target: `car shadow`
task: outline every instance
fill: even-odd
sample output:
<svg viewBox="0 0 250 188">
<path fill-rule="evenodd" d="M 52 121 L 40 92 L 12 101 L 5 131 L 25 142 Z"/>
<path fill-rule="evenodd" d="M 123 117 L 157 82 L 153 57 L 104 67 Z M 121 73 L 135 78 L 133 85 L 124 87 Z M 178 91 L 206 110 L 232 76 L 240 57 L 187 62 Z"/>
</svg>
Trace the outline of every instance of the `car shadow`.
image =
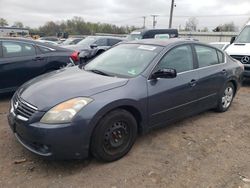
<svg viewBox="0 0 250 188">
<path fill-rule="evenodd" d="M 0 94 L 0 102 L 5 101 L 7 101 L 11 99 L 14 93 L 12 92 L 13 93 L 8 93 Z"/>
<path fill-rule="evenodd" d="M 250 78 L 245 78 L 242 83 L 242 86 L 245 87 L 250 87 Z"/>
</svg>

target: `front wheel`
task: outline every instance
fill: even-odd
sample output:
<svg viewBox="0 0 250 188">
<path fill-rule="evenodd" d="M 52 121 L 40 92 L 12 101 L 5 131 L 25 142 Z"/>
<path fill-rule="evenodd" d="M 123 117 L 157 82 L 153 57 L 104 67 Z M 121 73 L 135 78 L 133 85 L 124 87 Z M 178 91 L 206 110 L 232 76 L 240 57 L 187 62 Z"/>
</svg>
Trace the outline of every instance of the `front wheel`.
<svg viewBox="0 0 250 188">
<path fill-rule="evenodd" d="M 133 145 L 135 141 L 137 134 L 137 123 L 135 119 L 132 114 L 125 110 L 121 109 L 116 110 L 109 113 L 100 121 L 95 129 L 92 137 L 91 148 L 91 152 L 96 159 L 104 161 L 109 162 L 117 160 L 127 154 Z"/>
<path fill-rule="evenodd" d="M 233 84 L 231 83 L 227 83 L 226 88 L 225 86 L 223 94 L 220 97 L 218 105 L 216 109 L 219 112 L 224 112 L 228 110 L 232 103 L 234 96 L 235 92 L 235 88 Z"/>
</svg>

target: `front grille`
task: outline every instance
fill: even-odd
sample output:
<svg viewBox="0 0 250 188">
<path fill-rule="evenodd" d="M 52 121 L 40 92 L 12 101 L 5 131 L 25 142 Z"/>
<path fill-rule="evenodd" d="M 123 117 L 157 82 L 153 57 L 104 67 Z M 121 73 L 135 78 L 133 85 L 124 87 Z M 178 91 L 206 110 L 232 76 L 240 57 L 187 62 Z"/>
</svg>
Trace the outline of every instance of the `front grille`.
<svg viewBox="0 0 250 188">
<path fill-rule="evenodd" d="M 250 64 L 250 56 L 238 55 L 231 55 L 231 57 L 239 61 L 244 64 Z"/>
<path fill-rule="evenodd" d="M 17 116 L 20 116 L 27 120 L 38 110 L 36 106 L 31 105 L 22 99 L 17 95 L 15 95 L 13 99 L 13 105 L 12 103 L 14 112 Z"/>
<path fill-rule="evenodd" d="M 245 70 L 250 71 L 250 67 L 244 67 Z"/>
</svg>

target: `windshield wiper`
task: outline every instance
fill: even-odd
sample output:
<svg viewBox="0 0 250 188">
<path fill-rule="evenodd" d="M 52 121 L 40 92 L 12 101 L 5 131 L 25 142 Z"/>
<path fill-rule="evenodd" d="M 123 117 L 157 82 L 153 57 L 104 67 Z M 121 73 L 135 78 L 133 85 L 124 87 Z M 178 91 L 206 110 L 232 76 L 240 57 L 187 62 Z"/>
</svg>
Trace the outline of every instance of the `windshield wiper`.
<svg viewBox="0 0 250 188">
<path fill-rule="evenodd" d="M 87 71 L 95 72 L 94 73 L 106 76 L 111 76 L 111 75 L 99 70 L 95 69 L 91 69 Z"/>
</svg>

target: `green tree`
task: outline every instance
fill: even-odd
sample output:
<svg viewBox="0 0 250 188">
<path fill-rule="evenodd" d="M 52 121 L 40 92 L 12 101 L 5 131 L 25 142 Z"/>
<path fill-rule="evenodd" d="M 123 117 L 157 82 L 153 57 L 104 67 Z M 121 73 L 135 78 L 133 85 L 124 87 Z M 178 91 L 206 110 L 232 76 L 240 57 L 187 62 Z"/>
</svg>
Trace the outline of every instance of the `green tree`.
<svg viewBox="0 0 250 188">
<path fill-rule="evenodd" d="M 0 26 L 5 27 L 3 26 L 8 26 L 8 23 L 6 19 L 2 18 L 0 18 Z"/>
</svg>

